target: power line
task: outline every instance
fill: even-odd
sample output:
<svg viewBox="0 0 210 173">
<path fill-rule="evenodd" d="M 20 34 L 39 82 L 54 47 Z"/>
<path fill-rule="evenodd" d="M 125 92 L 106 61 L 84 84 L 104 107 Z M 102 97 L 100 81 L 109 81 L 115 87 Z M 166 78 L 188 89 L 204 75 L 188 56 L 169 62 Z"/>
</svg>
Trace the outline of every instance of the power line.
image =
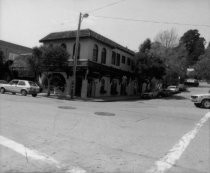
<svg viewBox="0 0 210 173">
<path fill-rule="evenodd" d="M 170 22 L 161 21 L 151 20 L 136 19 L 128 18 L 115 17 L 105 16 L 99 16 L 91 15 L 98 18 L 110 19 L 115 20 L 128 21 L 141 22 L 150 23 L 165 24 L 169 24 L 167 25 L 173 24 L 178 25 L 193 26 L 197 26 L 206 27 L 210 27 L 210 25 L 200 24 L 192 24 L 186 23 Z"/>
<path fill-rule="evenodd" d="M 105 5 L 101 7 L 99 7 L 95 9 L 93 9 L 87 12 L 88 13 L 92 13 L 103 9 L 108 7 L 116 5 L 124 1 L 127 1 L 125 0 L 122 0 L 118 1 Z"/>
</svg>

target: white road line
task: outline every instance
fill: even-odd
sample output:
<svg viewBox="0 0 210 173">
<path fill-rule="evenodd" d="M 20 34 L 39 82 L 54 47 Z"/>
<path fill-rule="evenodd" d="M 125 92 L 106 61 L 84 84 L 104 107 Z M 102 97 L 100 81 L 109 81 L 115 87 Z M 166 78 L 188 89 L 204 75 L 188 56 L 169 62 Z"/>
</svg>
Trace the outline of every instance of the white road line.
<svg viewBox="0 0 210 173">
<path fill-rule="evenodd" d="M 180 139 L 178 143 L 174 145 L 172 149 L 162 158 L 158 161 L 155 162 L 155 166 L 151 168 L 151 169 L 146 172 L 149 173 L 163 173 L 167 170 L 171 168 L 181 156 L 182 154 L 188 146 L 193 138 L 194 138 L 204 124 L 210 117 L 210 112 L 208 112 L 195 126 L 192 130 L 187 133 Z"/>
<path fill-rule="evenodd" d="M 21 144 L 14 141 L 5 137 L 0 135 L 0 145 L 1 145 L 10 149 L 22 155 L 28 159 L 29 158 L 36 160 L 39 160 L 46 163 L 56 166 L 56 168 L 60 169 L 65 167 L 67 167 L 61 164 L 56 160 L 52 157 L 49 156 L 44 153 L 39 152 L 35 150 L 30 149 Z M 80 168 L 76 168 L 78 167 L 74 168 L 71 169 L 67 170 L 66 169 L 66 173 L 86 173 L 86 171 Z"/>
</svg>

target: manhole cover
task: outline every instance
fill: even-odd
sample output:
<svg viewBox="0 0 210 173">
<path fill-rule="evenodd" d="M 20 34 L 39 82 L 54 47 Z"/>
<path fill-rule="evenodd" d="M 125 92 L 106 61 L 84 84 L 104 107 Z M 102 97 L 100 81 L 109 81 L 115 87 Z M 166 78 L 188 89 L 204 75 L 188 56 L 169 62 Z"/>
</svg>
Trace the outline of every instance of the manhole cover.
<svg viewBox="0 0 210 173">
<path fill-rule="evenodd" d="M 58 108 L 63 109 L 76 109 L 76 107 L 68 106 L 58 106 Z"/>
<path fill-rule="evenodd" d="M 115 114 L 114 113 L 104 112 L 95 112 L 96 115 L 105 116 L 115 116 Z"/>
</svg>

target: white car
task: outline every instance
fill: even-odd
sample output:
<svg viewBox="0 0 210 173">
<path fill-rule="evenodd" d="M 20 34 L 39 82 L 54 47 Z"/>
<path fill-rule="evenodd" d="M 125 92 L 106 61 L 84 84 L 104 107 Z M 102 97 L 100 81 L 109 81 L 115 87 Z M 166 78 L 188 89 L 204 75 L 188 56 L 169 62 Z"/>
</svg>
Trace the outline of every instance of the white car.
<svg viewBox="0 0 210 173">
<path fill-rule="evenodd" d="M 202 94 L 192 95 L 191 97 L 191 101 L 195 103 L 193 104 L 197 107 L 201 107 L 205 108 L 210 109 L 210 93 L 208 94 Z"/>
<path fill-rule="evenodd" d="M 6 92 L 10 92 L 14 94 L 16 93 L 20 93 L 25 96 L 28 94 L 30 94 L 34 97 L 36 97 L 40 90 L 40 88 L 36 83 L 31 81 L 23 80 L 13 79 L 15 80 L 13 80 L 6 84 L 0 84 L 0 90 L 1 94 L 4 94 Z"/>
<path fill-rule="evenodd" d="M 179 87 L 177 86 L 168 86 L 167 89 L 168 90 L 172 92 L 174 94 L 179 93 Z"/>
</svg>

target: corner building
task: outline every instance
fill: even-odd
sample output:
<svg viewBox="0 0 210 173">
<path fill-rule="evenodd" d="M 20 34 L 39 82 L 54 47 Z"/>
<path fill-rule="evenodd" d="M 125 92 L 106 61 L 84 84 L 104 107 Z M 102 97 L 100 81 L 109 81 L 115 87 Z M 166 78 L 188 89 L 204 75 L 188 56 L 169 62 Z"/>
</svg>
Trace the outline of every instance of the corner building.
<svg viewBox="0 0 210 173">
<path fill-rule="evenodd" d="M 80 35 L 79 52 L 77 59 L 76 90 L 75 95 L 83 98 L 90 97 L 113 96 L 133 95 L 137 94 L 137 82 L 134 75 L 134 57 L 135 53 L 127 48 L 122 46 L 111 40 L 89 29 L 85 29 L 80 31 Z M 72 81 L 73 62 L 75 50 L 76 31 L 67 31 L 61 32 L 52 33 L 48 35 L 39 41 L 45 46 L 61 46 L 66 49 L 69 54 L 69 60 L 68 67 L 71 72 L 68 76 L 65 72 L 54 72 L 62 75 L 65 80 L 65 94 L 70 94 L 70 92 Z M 39 80 L 42 82 L 44 78 L 44 73 Z"/>
</svg>

